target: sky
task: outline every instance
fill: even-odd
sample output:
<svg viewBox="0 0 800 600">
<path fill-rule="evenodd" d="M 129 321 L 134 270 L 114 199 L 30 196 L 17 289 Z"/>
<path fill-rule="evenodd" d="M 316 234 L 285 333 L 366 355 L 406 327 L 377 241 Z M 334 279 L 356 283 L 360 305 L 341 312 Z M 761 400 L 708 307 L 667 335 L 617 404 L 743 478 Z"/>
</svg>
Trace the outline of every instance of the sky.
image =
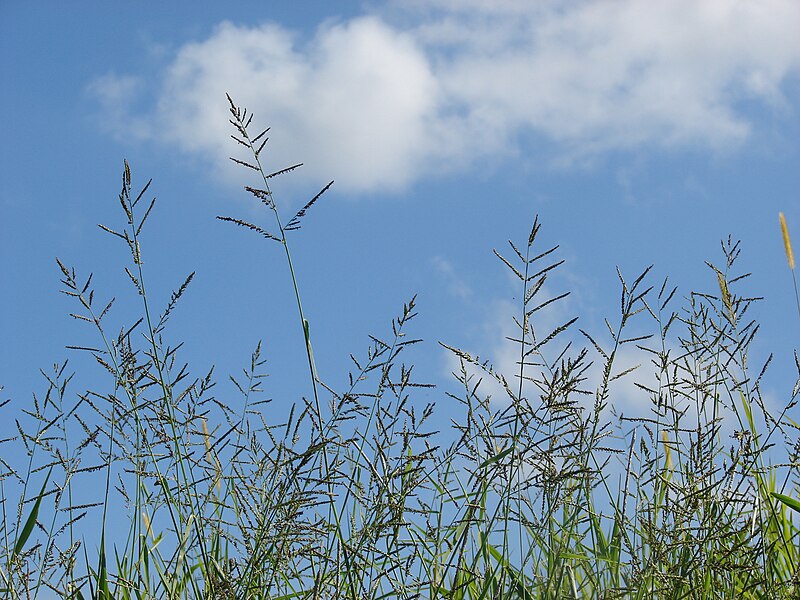
<svg viewBox="0 0 800 600">
<path fill-rule="evenodd" d="M 226 376 L 241 372 L 258 340 L 264 340 L 268 391 L 278 416 L 308 391 L 305 358 L 288 272 L 279 246 L 214 218 L 220 214 L 256 221 L 268 230 L 274 222 L 242 188 L 254 184 L 253 175 L 227 159 L 238 152 L 228 120 L 226 93 L 254 113 L 254 127 L 272 127 L 264 160 L 271 171 L 302 161 L 304 167 L 273 182 L 279 210 L 287 219 L 330 180 L 336 181 L 290 238 L 320 377 L 338 391 L 345 385 L 350 354 L 365 355 L 370 334 L 385 338 L 404 303 L 416 294 L 418 314 L 408 334 L 426 340 L 405 359 L 417 363 L 418 378 L 440 387 L 420 392 L 421 402 L 440 402 L 452 387 L 453 357 L 436 342 L 442 341 L 490 360 L 504 373 L 514 372 L 512 315 L 519 313 L 519 287 L 491 250 L 508 254 L 507 239 L 523 245 L 538 214 L 542 250 L 556 244 L 565 263 L 548 281 L 548 293 L 572 292 L 567 300 L 544 316 L 544 326 L 579 315 L 579 326 L 602 337 L 604 318 L 618 319 L 619 287 L 616 268 L 630 281 L 652 264 L 651 285 L 668 276 L 682 298 L 695 289 L 717 294 L 717 280 L 704 261 L 721 264 L 720 239 L 741 239 L 740 272 L 752 272 L 746 290 L 764 299 L 751 314 L 763 323 L 751 357 L 755 365 L 776 354 L 764 391 L 778 404 L 787 402 L 795 382 L 792 353 L 797 346 L 800 321 L 777 221 L 783 210 L 790 230 L 800 240 L 800 6 L 795 0 L 638 2 L 633 0 L 535 2 L 455 0 L 363 2 L 176 2 L 143 8 L 139 3 L 0 2 L 0 111 L 4 141 L 0 163 L 0 370 L 1 400 L 9 399 L 0 433 L 13 432 L 12 417 L 46 388 L 40 372 L 68 359 L 76 372 L 73 394 L 110 385 L 98 367 L 65 346 L 98 344 L 90 327 L 67 316 L 79 307 L 60 292 L 58 259 L 94 281 L 97 298 L 118 298 L 109 321 L 113 331 L 134 320 L 137 298 L 124 272 L 126 248 L 96 226 L 122 227 L 118 198 L 124 158 L 130 163 L 135 191 L 152 178 L 150 192 L 159 199 L 141 238 L 151 300 L 161 307 L 189 273 L 197 273 L 169 323 L 166 336 L 199 376 L 215 364 L 219 399 L 236 398 Z M 615 407 L 628 412 L 646 411 L 648 400 L 633 386 L 620 386 Z M 624 365 L 647 359 L 624 355 Z"/>
</svg>

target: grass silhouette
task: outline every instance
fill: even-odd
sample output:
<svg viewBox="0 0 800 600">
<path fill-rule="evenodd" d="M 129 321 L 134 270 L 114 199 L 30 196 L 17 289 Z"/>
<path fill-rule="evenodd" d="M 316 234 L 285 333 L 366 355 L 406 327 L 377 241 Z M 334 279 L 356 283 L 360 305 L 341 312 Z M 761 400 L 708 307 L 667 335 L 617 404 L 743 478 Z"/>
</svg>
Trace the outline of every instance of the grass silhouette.
<svg viewBox="0 0 800 600">
<path fill-rule="evenodd" d="M 300 400 L 284 414 L 269 407 L 264 391 L 265 360 L 259 343 L 241 377 L 230 377 L 239 399 L 214 397 L 212 373 L 195 377 L 178 359 L 180 344 L 170 344 L 166 324 L 195 274 L 185 277 L 160 313 L 150 304 L 139 236 L 156 203 L 147 200 L 150 181 L 135 193 L 130 166 L 125 162 L 119 199 L 122 226 L 101 228 L 128 248 L 127 274 L 140 309 L 117 334 L 105 326 L 114 301 L 100 301 L 91 278 L 58 261 L 63 292 L 75 301 L 74 317 L 95 330 L 96 347 L 71 346 L 92 356 L 103 378 L 95 390 L 74 395 L 66 363 L 45 374 L 46 389 L 17 419 L 17 436 L 1 442 L 0 592 L 7 598 L 282 598 L 795 598 L 798 594 L 797 424 L 789 417 L 800 387 L 794 383 L 778 412 L 767 405 L 759 385 L 770 361 L 752 372 L 747 353 L 759 327 L 749 316 L 759 299 L 745 292 L 746 274 L 737 272 L 738 242 L 723 241 L 721 263 L 709 265 L 712 292 L 693 292 L 681 300 L 667 280 L 651 285 L 649 269 L 630 280 L 619 274 L 620 312 L 599 336 L 576 328 L 574 317 L 546 330 L 539 324 L 540 310 L 564 300 L 568 293 L 548 295 L 547 280 L 561 264 L 557 247 L 542 246 L 538 219 L 522 242 L 495 254 L 521 286 L 513 341 L 518 347 L 517 371 L 511 380 L 483 359 L 442 342 L 455 359 L 455 391 L 443 392 L 461 407 L 449 433 L 433 430 L 433 405 L 418 403 L 420 383 L 406 359 L 420 339 L 414 336 L 415 298 L 406 301 L 383 335 L 372 336 L 366 352 L 354 358 L 347 389 L 334 390 L 319 378 L 314 359 L 310 322 L 304 311 L 289 239 L 330 184 L 283 224 L 269 181 L 300 166 L 269 173 L 260 162 L 267 131 L 251 134 L 252 115 L 229 99 L 234 138 L 246 155 L 233 161 L 257 175 L 260 186 L 244 188 L 275 218 L 272 229 L 235 217 L 219 217 L 282 246 L 288 265 L 308 367 L 308 381 L 298 386 Z M 647 416 L 625 417 L 613 411 L 615 384 L 631 377 L 650 404 Z M 651 360 L 637 370 L 618 368 L 619 354 L 635 346 Z M 106 538 L 121 509 L 129 525 L 124 539 Z M 85 539 L 82 529 L 90 514 L 99 515 L 99 539 Z M 792 274 L 794 265 L 788 229 L 781 214 L 781 229 Z M 649 335 L 629 334 L 632 321 L 649 324 Z M 488 382 L 505 397 L 490 400 L 485 392 Z M 590 378 L 592 363 L 600 364 L 600 379 Z"/>
</svg>

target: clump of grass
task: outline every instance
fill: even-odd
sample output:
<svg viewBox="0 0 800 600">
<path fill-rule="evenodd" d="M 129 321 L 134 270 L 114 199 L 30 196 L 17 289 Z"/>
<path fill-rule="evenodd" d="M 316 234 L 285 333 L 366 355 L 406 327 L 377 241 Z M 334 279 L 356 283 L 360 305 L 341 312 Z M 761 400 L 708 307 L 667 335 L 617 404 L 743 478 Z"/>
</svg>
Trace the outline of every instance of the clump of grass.
<svg viewBox="0 0 800 600">
<path fill-rule="evenodd" d="M 309 376 L 288 410 L 270 406 L 265 383 L 267 362 L 258 343 L 241 375 L 230 377 L 230 391 L 218 391 L 212 371 L 195 377 L 179 357 L 180 345 L 169 341 L 167 322 L 195 275 L 183 278 L 160 313 L 150 303 L 140 235 L 156 203 L 148 197 L 150 181 L 135 193 L 130 166 L 125 162 L 119 199 L 123 225 L 100 227 L 128 249 L 127 273 L 139 311 L 112 324 L 114 300 L 101 300 L 93 279 L 58 261 L 63 292 L 77 305 L 71 316 L 87 324 L 95 340 L 70 347 L 93 360 L 102 376 L 93 390 L 74 392 L 68 362 L 43 373 L 45 390 L 17 413 L 17 436 L 0 442 L 0 529 L 0 592 L 6 597 L 123 598 L 706 598 L 710 597 L 791 598 L 798 594 L 797 464 L 800 445 L 790 411 L 797 402 L 798 383 L 777 412 L 764 398 L 760 386 L 771 356 L 753 372 L 749 348 L 759 329 L 752 315 L 759 300 L 743 290 L 747 275 L 736 272 L 740 245 L 729 239 L 722 244 L 722 263 L 709 263 L 711 290 L 681 296 L 666 279 L 654 285 L 649 268 L 631 280 L 619 273 L 620 312 L 600 334 L 577 329 L 577 317 L 545 328 L 544 310 L 564 301 L 569 292 L 550 293 L 559 248 L 543 245 L 538 219 L 523 242 L 495 254 L 521 286 L 513 341 L 519 351 L 515 373 L 503 373 L 473 353 L 442 343 L 455 360 L 454 384 L 443 388 L 440 401 L 456 404 L 450 432 L 434 429 L 432 404 L 421 404 L 413 364 L 415 297 L 406 301 L 383 335 L 374 335 L 363 355 L 355 356 L 347 387 L 337 391 L 319 378 L 289 238 L 330 184 L 285 222 L 272 195 L 271 180 L 300 166 L 267 172 L 261 162 L 267 131 L 251 134 L 252 117 L 229 98 L 234 137 L 247 156 L 232 159 L 259 180 L 245 189 L 269 211 L 272 227 L 234 217 L 220 217 L 282 246 L 289 269 Z M 650 410 L 640 415 L 620 415 L 613 404 L 626 380 L 632 380 Z M 633 369 L 618 367 L 620 354 L 634 348 L 650 361 Z M 125 535 L 115 526 L 121 513 L 128 517 Z M 790 266 L 792 261 L 785 221 L 781 220 Z"/>
</svg>

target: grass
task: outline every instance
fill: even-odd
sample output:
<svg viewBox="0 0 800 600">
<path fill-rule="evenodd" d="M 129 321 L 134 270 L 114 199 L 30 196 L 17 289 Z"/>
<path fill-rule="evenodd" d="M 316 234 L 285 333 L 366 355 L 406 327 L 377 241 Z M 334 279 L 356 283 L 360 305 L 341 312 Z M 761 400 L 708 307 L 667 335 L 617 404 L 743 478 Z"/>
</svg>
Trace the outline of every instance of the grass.
<svg viewBox="0 0 800 600">
<path fill-rule="evenodd" d="M 789 416 L 798 399 L 798 383 L 778 411 L 768 406 L 759 386 L 770 361 L 753 370 L 748 351 L 759 327 L 751 315 L 758 301 L 745 291 L 746 275 L 737 271 L 739 243 L 724 241 L 720 263 L 708 263 L 712 291 L 680 297 L 669 281 L 651 283 L 649 269 L 631 280 L 619 275 L 620 311 L 600 336 L 576 329 L 575 318 L 547 330 L 540 326 L 541 309 L 563 301 L 567 293 L 548 296 L 546 282 L 561 264 L 555 247 L 542 247 L 538 219 L 522 242 L 495 254 L 518 281 L 517 371 L 510 380 L 483 359 L 442 343 L 457 361 L 452 389 L 441 398 L 461 407 L 450 432 L 433 430 L 433 405 L 422 405 L 412 364 L 414 297 L 354 362 L 347 389 L 334 391 L 317 376 L 311 335 L 290 250 L 290 237 L 328 186 L 284 224 L 270 188 L 271 179 L 296 167 L 269 174 L 259 160 L 267 135 L 251 131 L 252 116 L 230 100 L 233 133 L 245 156 L 233 160 L 258 176 L 259 186 L 245 188 L 275 219 L 272 230 L 236 217 L 219 217 L 283 247 L 297 304 L 297 331 L 305 342 L 308 382 L 298 382 L 299 401 L 286 411 L 268 406 L 264 391 L 265 360 L 259 343 L 241 377 L 230 377 L 239 399 L 214 397 L 212 373 L 194 377 L 168 339 L 167 320 L 194 276 L 184 279 L 160 313 L 150 304 L 139 237 L 156 202 L 146 200 L 150 182 L 136 193 L 130 167 L 125 162 L 120 197 L 121 227 L 101 227 L 129 251 L 128 275 L 140 309 L 116 335 L 105 326 L 114 301 L 100 301 L 91 278 L 60 262 L 62 291 L 76 302 L 73 316 L 94 330 L 95 346 L 71 348 L 92 356 L 101 374 L 97 390 L 72 393 L 67 363 L 44 374 L 46 387 L 16 418 L 18 435 L 0 444 L 0 594 L 7 598 L 453 598 L 792 598 L 800 596 L 798 537 L 798 424 Z M 632 379 L 650 406 L 646 416 L 627 417 L 612 410 L 616 389 L 621 379 Z M 616 365 L 625 346 L 637 346 L 651 361 L 634 372 Z M 129 519 L 125 539 L 105 537 L 121 512 Z M 782 233 L 794 276 L 789 232 L 781 214 Z M 84 539 L 92 518 L 99 522 L 97 538 Z M 488 382 L 505 397 L 487 397 Z M 600 365 L 600 378 L 590 377 L 592 363 Z"/>
</svg>

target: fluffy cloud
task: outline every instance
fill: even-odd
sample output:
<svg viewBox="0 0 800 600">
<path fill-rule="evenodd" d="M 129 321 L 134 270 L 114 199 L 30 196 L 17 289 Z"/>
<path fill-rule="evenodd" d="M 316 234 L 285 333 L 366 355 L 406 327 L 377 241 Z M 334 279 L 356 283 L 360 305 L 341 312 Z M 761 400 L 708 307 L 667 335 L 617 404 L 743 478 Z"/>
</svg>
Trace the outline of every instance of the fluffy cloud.
<svg viewBox="0 0 800 600">
<path fill-rule="evenodd" d="M 715 151 L 733 149 L 746 141 L 757 121 L 744 105 L 788 111 L 784 83 L 800 71 L 800 4 L 792 0 L 733 1 L 711 0 L 569 2 L 531 3 L 508 0 L 498 3 L 438 1 L 434 3 L 404 2 L 400 10 L 403 29 L 376 15 L 322 26 L 307 40 L 274 24 L 251 27 L 221 23 L 207 39 L 182 46 L 164 74 L 156 105 L 134 118 L 139 136 L 148 136 L 221 163 L 231 154 L 225 91 L 258 114 L 259 120 L 274 125 L 274 166 L 304 161 L 306 176 L 319 182 L 336 177 L 339 189 L 354 192 L 398 190 L 429 174 L 464 168 L 490 156 L 512 156 L 522 134 L 540 136 L 551 144 L 560 160 L 595 158 L 606 152 L 651 147 L 698 147 Z M 133 78 L 108 76 L 90 86 L 118 126 L 123 128 L 130 108 L 119 91 L 134 84 Z"/>
<path fill-rule="evenodd" d="M 435 256 L 429 261 L 437 273 L 439 277 L 445 284 L 449 293 L 461 300 L 465 300 L 473 295 L 473 291 L 466 281 L 457 272 L 452 263 L 447 259 L 441 256 Z"/>
<path fill-rule="evenodd" d="M 425 138 L 426 120 L 436 104 L 437 85 L 424 56 L 407 35 L 396 32 L 374 18 L 362 18 L 346 24 L 322 28 L 312 42 L 300 50 L 291 34 L 272 24 L 252 29 L 222 23 L 208 40 L 182 48 L 170 70 L 157 109 L 165 128 L 162 135 L 188 151 L 206 151 L 216 158 L 231 153 L 228 135 L 226 92 L 233 94 L 237 102 L 257 112 L 261 120 L 275 125 L 274 163 L 276 167 L 295 162 L 307 162 L 312 174 L 321 179 L 335 177 L 353 189 L 403 186 L 418 170 L 426 152 L 417 153 L 417 144 Z"/>
<path fill-rule="evenodd" d="M 427 152 L 417 150 L 428 129 L 426 120 L 436 103 L 437 84 L 423 55 L 408 35 L 393 30 L 375 18 L 361 18 L 346 24 L 322 27 L 310 43 L 300 47 L 296 36 L 278 26 L 239 27 L 227 22 L 220 24 L 208 39 L 182 47 L 165 73 L 148 129 L 139 134 L 172 144 L 186 152 L 203 154 L 216 164 L 227 164 L 227 157 L 236 151 L 231 140 L 226 93 L 231 93 L 237 103 L 256 113 L 259 123 L 273 124 L 277 143 L 270 146 L 269 164 L 276 169 L 301 161 L 308 165 L 305 173 L 318 181 L 335 177 L 349 189 L 400 188 L 418 173 Z M 113 122 L 120 123 L 116 90 L 131 82 L 107 76 L 93 85 L 108 112 L 116 117 Z"/>
<path fill-rule="evenodd" d="M 518 3 L 507 3 L 495 13 L 459 13 L 421 31 L 432 46 L 439 38 L 451 57 L 439 74 L 447 96 L 460 104 L 472 124 L 510 133 L 526 127 L 559 143 L 566 152 L 582 155 L 649 144 L 671 145 L 692 143 L 721 148 L 742 143 L 752 126 L 736 105 L 744 100 L 761 100 L 773 105 L 782 103 L 781 82 L 800 66 L 800 4 L 786 1 L 762 2 L 640 2 L 633 0 L 543 4 L 536 10 L 520 13 Z"/>
<path fill-rule="evenodd" d="M 520 382 L 520 342 L 520 329 L 517 324 L 520 318 L 521 307 L 515 302 L 497 298 L 487 302 L 483 311 L 485 319 L 481 327 L 479 348 L 466 347 L 462 349 L 481 362 L 487 361 L 495 373 L 503 377 L 513 392 L 518 393 Z M 571 302 L 562 299 L 545 306 L 530 319 L 537 337 L 541 340 L 573 317 L 569 310 Z M 510 400 L 502 385 L 484 370 L 472 364 L 466 364 L 467 373 L 473 377 L 472 385 L 481 380 L 479 395 L 483 397 L 490 396 L 493 403 L 500 405 L 507 404 Z M 539 362 L 542 358 L 552 362 L 563 349 L 565 344 L 572 339 L 575 350 L 570 356 L 577 353 L 577 349 L 585 345 L 584 340 L 575 338 L 578 333 L 576 328 L 559 336 L 543 350 L 543 358 L 527 357 L 529 361 Z M 444 365 L 447 373 L 459 373 L 461 360 L 449 350 L 444 350 Z M 523 380 L 523 395 L 529 397 L 535 405 L 540 393 L 530 381 Z M 556 296 L 547 284 L 542 287 L 537 296 L 542 301 Z M 526 376 L 539 378 L 542 368 L 529 366 L 524 367 Z M 590 389 L 597 384 L 593 379 L 586 389 Z M 587 400 L 588 405 L 592 404 L 593 400 Z"/>
</svg>

